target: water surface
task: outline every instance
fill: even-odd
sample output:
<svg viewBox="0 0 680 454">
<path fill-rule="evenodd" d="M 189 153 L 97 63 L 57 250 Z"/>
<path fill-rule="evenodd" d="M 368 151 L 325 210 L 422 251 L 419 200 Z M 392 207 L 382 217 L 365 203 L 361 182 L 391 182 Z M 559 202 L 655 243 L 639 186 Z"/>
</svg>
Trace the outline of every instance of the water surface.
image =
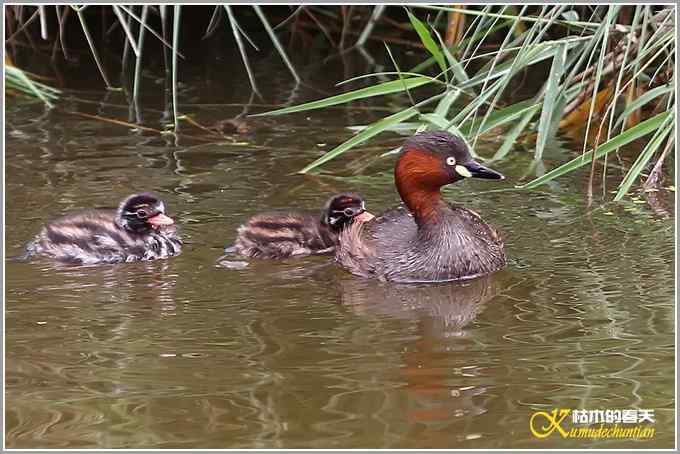
<svg viewBox="0 0 680 454">
<path fill-rule="evenodd" d="M 179 223 L 187 245 L 181 256 L 163 261 L 91 267 L 61 267 L 43 262 L 6 262 L 6 444 L 12 448 L 368 448 L 671 447 L 674 439 L 674 229 L 672 219 L 660 217 L 647 205 L 629 202 L 588 212 L 583 197 L 587 177 L 567 178 L 531 192 L 510 190 L 531 168 L 531 154 L 518 147 L 509 159 L 493 164 L 508 177 L 504 182 L 469 181 L 446 190 L 446 196 L 477 211 L 504 233 L 510 264 L 497 275 L 463 284 L 395 285 L 362 280 L 342 272 L 326 257 L 253 264 L 242 270 L 228 270 L 214 266 L 222 248 L 233 240 L 235 228 L 250 214 L 274 208 L 318 209 L 329 194 L 346 190 L 362 191 L 374 213 L 398 203 L 391 176 L 393 157 L 377 158 L 402 140 L 388 135 L 325 167 L 319 175 L 299 176 L 295 172 L 349 136 L 346 125 L 370 122 L 378 113 L 356 109 L 338 109 L 276 118 L 251 133 L 213 142 L 157 136 L 87 118 L 46 111 L 37 104 L 11 103 L 7 107 L 6 195 L 7 255 L 16 256 L 45 220 L 79 208 L 113 206 L 130 192 L 156 190 Z M 567 441 L 556 434 L 540 441 L 530 434 L 528 422 L 532 412 L 556 408 L 654 408 L 656 436 L 650 440 Z M 248 99 L 244 77 L 221 91 L 197 78 L 187 81 L 184 110 L 206 125 L 238 114 L 242 107 L 200 104 L 241 103 Z M 92 102 L 69 101 L 68 109 L 126 120 L 124 94 L 95 92 L 77 95 Z M 292 94 L 287 76 L 263 66 L 277 76 L 268 81 L 264 102 L 281 103 Z M 578 146 L 555 140 L 546 152 L 547 169 L 578 152 Z M 160 129 L 162 115 L 159 98 L 147 95 L 144 112 L 147 124 Z M 490 157 L 500 139 L 479 141 L 478 153 Z M 303 86 L 293 93 L 296 100 L 318 98 L 319 92 Z M 363 104 L 367 107 L 403 105 L 404 97 Z M 311 78 L 329 77 L 318 66 L 306 75 Z M 661 197 L 670 206 L 672 194 Z"/>
</svg>

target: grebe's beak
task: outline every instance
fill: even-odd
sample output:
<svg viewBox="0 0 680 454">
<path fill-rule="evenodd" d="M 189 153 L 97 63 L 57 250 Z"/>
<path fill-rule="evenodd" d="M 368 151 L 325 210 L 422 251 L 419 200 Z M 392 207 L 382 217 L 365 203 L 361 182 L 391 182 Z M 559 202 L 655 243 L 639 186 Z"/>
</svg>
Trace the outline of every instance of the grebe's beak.
<svg viewBox="0 0 680 454">
<path fill-rule="evenodd" d="M 475 161 L 471 161 L 462 165 L 469 172 L 471 177 L 486 179 L 491 179 L 502 180 L 506 178 L 503 175 L 493 170 L 482 165 Z"/>
<path fill-rule="evenodd" d="M 148 219 L 147 218 L 147 222 L 152 225 L 156 227 L 161 226 L 171 225 L 174 224 L 174 220 L 171 218 L 167 216 L 162 213 L 160 213 Z"/>
</svg>

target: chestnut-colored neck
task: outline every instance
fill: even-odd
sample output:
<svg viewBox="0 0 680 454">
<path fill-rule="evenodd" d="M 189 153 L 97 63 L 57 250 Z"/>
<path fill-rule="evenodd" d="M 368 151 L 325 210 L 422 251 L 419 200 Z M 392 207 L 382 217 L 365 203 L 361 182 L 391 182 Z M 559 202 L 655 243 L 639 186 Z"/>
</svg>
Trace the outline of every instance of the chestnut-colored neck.
<svg viewBox="0 0 680 454">
<path fill-rule="evenodd" d="M 414 215 L 418 225 L 437 223 L 441 218 L 441 209 L 445 205 L 438 187 L 436 190 L 411 190 L 406 195 L 400 194 L 403 200 L 409 209 Z"/>
<path fill-rule="evenodd" d="M 410 150 L 401 156 L 395 167 L 395 183 L 400 196 L 410 211 L 414 214 L 416 221 L 420 226 L 439 221 L 442 207 L 446 206 L 439 189 L 446 183 L 446 176 L 441 174 L 441 165 L 436 157 L 427 152 L 416 150 Z"/>
</svg>

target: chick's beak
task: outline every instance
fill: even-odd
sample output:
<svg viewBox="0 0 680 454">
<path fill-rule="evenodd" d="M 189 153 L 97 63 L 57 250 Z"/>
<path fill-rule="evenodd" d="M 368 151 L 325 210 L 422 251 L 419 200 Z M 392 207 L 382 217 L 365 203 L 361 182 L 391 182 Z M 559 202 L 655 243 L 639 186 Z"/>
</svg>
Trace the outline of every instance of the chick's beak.
<svg viewBox="0 0 680 454">
<path fill-rule="evenodd" d="M 462 165 L 468 170 L 472 177 L 486 179 L 491 179 L 502 180 L 506 178 L 503 175 L 489 168 L 482 165 L 475 161 L 471 161 Z"/>
<path fill-rule="evenodd" d="M 160 213 L 148 219 L 147 218 L 147 222 L 152 225 L 157 227 L 161 226 L 165 226 L 174 224 L 174 220 L 171 218 L 162 213 Z"/>
<path fill-rule="evenodd" d="M 369 212 L 367 211 L 363 211 L 362 213 L 356 216 L 355 216 L 354 220 L 360 222 L 367 222 L 374 218 L 375 216 Z"/>
</svg>

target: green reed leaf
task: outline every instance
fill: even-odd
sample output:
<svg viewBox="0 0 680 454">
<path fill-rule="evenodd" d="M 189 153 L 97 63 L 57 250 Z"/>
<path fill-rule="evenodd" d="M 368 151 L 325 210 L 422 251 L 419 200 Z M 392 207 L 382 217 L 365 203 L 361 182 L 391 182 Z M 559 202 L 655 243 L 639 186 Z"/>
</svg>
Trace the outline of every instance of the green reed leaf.
<svg viewBox="0 0 680 454">
<path fill-rule="evenodd" d="M 403 92 L 406 87 L 410 89 L 430 83 L 434 79 L 424 76 L 414 77 L 382 83 L 327 98 L 298 105 L 257 114 L 250 116 L 257 116 L 280 115 L 291 113 L 323 108 L 335 105 L 347 103 L 355 100 L 399 92 Z"/>
<path fill-rule="evenodd" d="M 651 118 L 642 122 L 637 125 L 614 137 L 598 147 L 595 156 L 597 159 L 622 146 L 648 134 L 656 130 L 672 112 L 663 112 Z M 524 185 L 515 186 L 519 189 L 531 189 L 539 186 L 591 162 L 593 158 L 593 150 L 583 154 L 539 177 Z"/>
</svg>

